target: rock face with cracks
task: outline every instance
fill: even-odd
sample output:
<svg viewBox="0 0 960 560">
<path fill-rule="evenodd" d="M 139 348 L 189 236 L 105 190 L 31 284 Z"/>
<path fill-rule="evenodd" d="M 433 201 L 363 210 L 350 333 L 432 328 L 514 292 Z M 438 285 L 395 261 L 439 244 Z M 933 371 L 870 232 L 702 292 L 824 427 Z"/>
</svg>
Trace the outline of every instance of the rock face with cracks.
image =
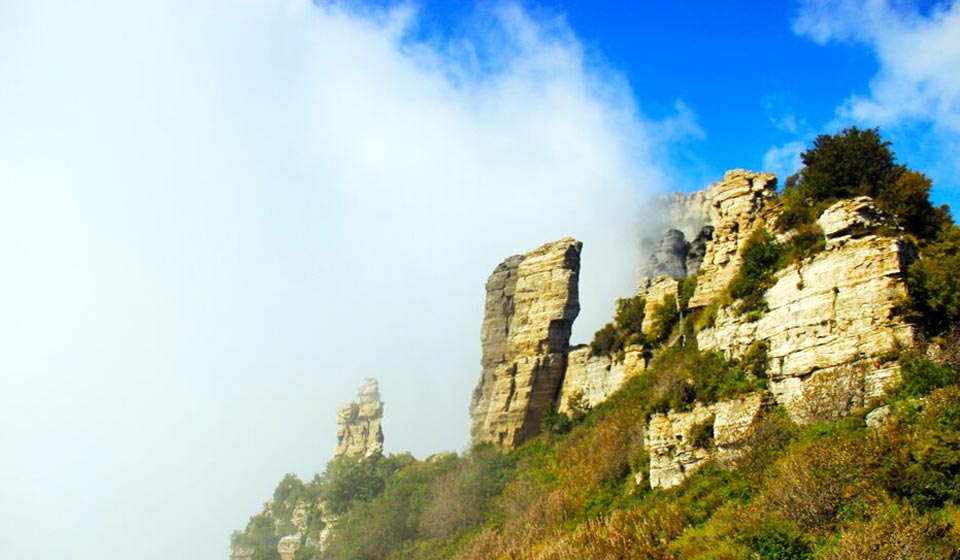
<svg viewBox="0 0 960 560">
<path fill-rule="evenodd" d="M 569 402 L 574 395 L 583 395 L 584 403 L 592 407 L 604 401 L 627 381 L 643 372 L 646 366 L 643 348 L 639 346 L 632 346 L 626 349 L 622 359 L 616 360 L 608 356 L 592 356 L 589 347 L 584 346 L 571 350 L 568 355 L 567 367 L 560 394 L 558 405 L 558 412 L 568 412 Z"/>
<path fill-rule="evenodd" d="M 529 253 L 508 258 L 494 270 L 487 282 L 485 315 L 481 333 L 482 350 L 481 377 L 473 395 L 470 410 L 472 421 L 471 435 L 474 442 L 490 442 L 502 448 L 512 448 L 539 433 L 543 415 L 551 407 L 559 392 L 565 373 L 572 325 L 580 310 L 578 294 L 581 243 L 570 237 L 544 245 Z"/>
<path fill-rule="evenodd" d="M 383 412 L 383 403 L 380 399 L 379 387 L 376 379 L 368 378 L 358 389 L 356 401 L 341 406 L 337 411 L 337 446 L 334 454 L 335 458 L 345 456 L 369 457 L 382 455 L 384 438 L 381 423 Z"/>
<path fill-rule="evenodd" d="M 767 392 L 757 392 L 737 398 L 706 405 L 698 403 L 692 411 L 654 414 L 650 420 L 645 444 L 650 453 L 650 487 L 671 487 L 679 484 L 689 475 L 709 460 L 714 460 L 728 464 L 734 462 L 744 450 L 744 443 L 752 428 L 761 417 L 762 413 L 772 407 L 772 400 Z"/>
<path fill-rule="evenodd" d="M 689 303 L 691 308 L 707 305 L 724 291 L 739 269 L 741 261 L 740 253 L 750 236 L 774 216 L 766 202 L 776 196 L 776 178 L 773 174 L 755 172 L 739 169 L 727 172 L 721 181 L 710 186 L 704 193 L 703 197 L 709 207 L 710 222 L 713 227 L 712 240 L 706 245 L 699 271 L 699 279 L 696 290 Z"/>
<path fill-rule="evenodd" d="M 754 322 L 737 313 L 734 306 L 720 308 L 713 327 L 699 332 L 697 339 L 701 350 L 718 350 L 735 359 L 757 344 L 765 344 L 769 363 L 769 387 L 779 403 L 784 405 L 794 420 L 802 422 L 840 415 L 881 393 L 898 371 L 896 354 L 899 349 L 913 345 L 914 329 L 895 314 L 895 310 L 906 295 L 905 269 L 915 256 L 915 249 L 902 239 L 877 235 L 876 231 L 884 221 L 866 199 L 839 201 L 824 212 L 819 222 L 826 235 L 826 249 L 810 258 L 778 272 L 775 277 L 776 284 L 763 295 L 770 310 Z"/>
</svg>

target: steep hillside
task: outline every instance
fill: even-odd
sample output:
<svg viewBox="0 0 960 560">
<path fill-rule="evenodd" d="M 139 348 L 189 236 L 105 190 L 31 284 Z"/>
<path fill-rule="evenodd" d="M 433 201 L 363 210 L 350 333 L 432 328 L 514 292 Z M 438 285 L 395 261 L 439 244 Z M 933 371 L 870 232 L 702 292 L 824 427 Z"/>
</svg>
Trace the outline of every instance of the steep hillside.
<svg viewBox="0 0 960 560">
<path fill-rule="evenodd" d="M 340 448 L 324 472 L 308 484 L 288 475 L 269 501 L 231 541 L 233 560 L 410 558 L 511 559 L 753 558 L 774 559 L 960 558 L 960 300 L 957 277 L 960 232 L 945 208 L 933 209 L 922 176 L 898 165 L 877 132 L 852 129 L 834 137 L 823 136 L 804 156 L 808 165 L 779 192 L 775 176 L 736 169 L 702 192 L 671 199 L 671 213 L 679 218 L 651 257 L 637 293 L 620 301 L 615 318 L 586 346 L 570 347 L 570 328 L 579 311 L 577 284 L 581 243 L 567 238 L 505 260 L 488 279 L 481 376 L 471 405 L 473 446 L 468 452 L 439 454 L 420 461 L 408 455 L 383 456 L 379 402 L 362 389 L 359 402 L 341 410 Z M 852 140 L 890 165 L 861 170 L 846 159 L 824 171 L 820 147 Z"/>
</svg>

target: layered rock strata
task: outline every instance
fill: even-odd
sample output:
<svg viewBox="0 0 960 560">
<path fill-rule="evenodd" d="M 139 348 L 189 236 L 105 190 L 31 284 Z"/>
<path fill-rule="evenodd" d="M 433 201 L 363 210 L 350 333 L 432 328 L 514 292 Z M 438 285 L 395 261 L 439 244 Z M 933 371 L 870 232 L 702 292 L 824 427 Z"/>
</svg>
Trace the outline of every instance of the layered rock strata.
<svg viewBox="0 0 960 560">
<path fill-rule="evenodd" d="M 576 395 L 582 395 L 583 403 L 592 407 L 604 401 L 630 379 L 642 373 L 647 368 L 643 348 L 639 346 L 632 346 L 626 349 L 622 359 L 616 360 L 608 356 L 592 356 L 589 346 L 582 346 L 569 351 L 566 372 L 561 389 L 558 407 L 558 412 L 568 412 L 570 399 Z"/>
<path fill-rule="evenodd" d="M 725 464 L 734 463 L 741 455 L 751 429 L 772 405 L 772 399 L 768 392 L 758 392 L 708 405 L 698 403 L 692 411 L 655 414 L 650 419 L 645 444 L 650 453 L 650 469 L 649 474 L 651 487 L 671 487 L 679 484 L 688 476 L 710 460 L 715 460 Z"/>
<path fill-rule="evenodd" d="M 752 234 L 774 216 L 774 210 L 766 203 L 776 196 L 776 178 L 773 174 L 755 172 L 739 169 L 727 172 L 721 181 L 712 185 L 703 193 L 704 201 L 709 207 L 710 224 L 713 228 L 711 241 L 705 244 L 704 256 L 698 268 L 700 278 L 695 292 L 689 303 L 690 308 L 705 306 L 722 293 L 739 269 L 741 259 L 740 252 Z"/>
<path fill-rule="evenodd" d="M 646 335 L 650 333 L 654 327 L 656 317 L 655 310 L 662 305 L 676 305 L 677 301 L 679 286 L 679 282 L 675 279 L 671 277 L 661 277 L 652 282 L 647 282 L 641 285 L 641 292 L 644 297 L 644 316 L 641 326 L 641 332 Z"/>
<path fill-rule="evenodd" d="M 482 352 L 482 373 L 471 402 L 472 434 L 473 442 L 486 441 L 504 448 L 512 448 L 538 433 L 543 415 L 557 396 L 565 373 L 572 325 L 579 312 L 578 285 L 581 243 L 570 237 L 545 245 L 527 254 L 508 258 L 496 268 L 487 283 L 485 316 L 481 332 Z"/>
<path fill-rule="evenodd" d="M 337 443 L 334 458 L 345 456 L 369 457 L 382 455 L 384 438 L 381 423 L 383 412 L 383 403 L 380 399 L 380 395 L 377 380 L 368 377 L 358 389 L 357 400 L 341 406 L 337 411 Z"/>
<path fill-rule="evenodd" d="M 913 344 L 914 329 L 894 313 L 898 303 L 906 297 L 905 271 L 916 250 L 902 239 L 876 235 L 876 231 L 884 222 L 866 199 L 855 199 L 840 202 L 824 212 L 819 222 L 827 236 L 826 250 L 775 275 L 776 284 L 763 295 L 770 310 L 754 322 L 736 312 L 733 306 L 719 309 L 714 327 L 699 332 L 697 339 L 701 350 L 721 350 L 731 358 L 739 357 L 756 344 L 764 344 L 769 358 L 770 387 L 778 402 L 784 405 L 795 421 L 805 422 L 824 416 L 837 416 L 879 394 L 898 371 L 896 356 L 898 350 Z"/>
</svg>

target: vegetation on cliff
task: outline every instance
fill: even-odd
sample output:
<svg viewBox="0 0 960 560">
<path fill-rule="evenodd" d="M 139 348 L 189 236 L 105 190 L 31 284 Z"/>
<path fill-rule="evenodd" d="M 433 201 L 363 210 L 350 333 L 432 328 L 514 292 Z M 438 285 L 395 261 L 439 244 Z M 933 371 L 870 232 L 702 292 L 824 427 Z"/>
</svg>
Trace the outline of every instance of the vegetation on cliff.
<svg viewBox="0 0 960 560">
<path fill-rule="evenodd" d="M 597 333 L 590 347 L 594 355 L 616 355 L 632 344 L 659 345 L 647 369 L 598 406 L 573 405 L 571 414 L 548 413 L 544 432 L 515 449 L 502 452 L 487 444 L 418 461 L 409 455 L 335 460 L 314 481 L 305 484 L 290 475 L 281 482 L 269 507 L 234 537 L 234 544 L 254 550 L 253 560 L 277 559 L 278 536 L 292 530 L 298 504 L 309 506 L 304 540 L 317 539 L 333 518 L 337 519 L 323 547 L 300 547 L 295 559 L 578 559 L 829 559 L 960 558 L 960 330 L 960 288 L 955 271 L 960 269 L 960 232 L 945 208 L 934 209 L 929 200 L 930 180 L 898 164 L 877 131 L 852 129 L 820 138 L 804 155 L 805 169 L 790 179 L 778 203 L 783 210 L 776 228 L 793 234 L 780 241 L 769 231 L 759 228 L 743 248 L 741 267 L 720 299 L 740 301 L 740 313 L 764 313 L 764 294 L 779 269 L 812 256 L 824 248 L 824 234 L 814 222 L 821 210 L 839 198 L 867 194 L 899 223 L 917 246 L 919 256 L 907 271 L 910 300 L 905 311 L 930 337 L 890 358 L 900 362 L 900 378 L 882 394 L 842 417 L 826 409 L 801 427 L 781 407 L 766 408 L 745 435 L 743 450 L 730 465 L 709 461 L 672 489 L 651 488 L 647 427 L 654 414 L 688 411 L 701 404 L 739 398 L 765 388 L 769 363 L 766 344 L 756 342 L 737 360 L 696 348 L 696 336 L 687 336 L 688 344 L 673 344 L 697 278 L 681 281 L 676 298 L 656 306 L 653 332 L 641 333 L 646 303 L 641 296 L 620 301 L 615 319 Z M 694 425 L 686 436 L 693 446 L 705 449 L 715 447 L 712 418 Z M 717 306 L 695 309 L 681 328 L 689 333 L 710 323 Z"/>
</svg>

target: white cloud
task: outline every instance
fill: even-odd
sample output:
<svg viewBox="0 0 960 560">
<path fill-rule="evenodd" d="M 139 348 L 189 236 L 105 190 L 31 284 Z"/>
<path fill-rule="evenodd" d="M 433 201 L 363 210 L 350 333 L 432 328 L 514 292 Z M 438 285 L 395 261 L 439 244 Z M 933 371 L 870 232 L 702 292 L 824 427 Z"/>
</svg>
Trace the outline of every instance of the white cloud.
<svg viewBox="0 0 960 560">
<path fill-rule="evenodd" d="M 823 44 L 832 40 L 861 42 L 871 47 L 876 53 L 880 67 L 878 73 L 870 82 L 868 95 L 851 95 L 839 110 L 839 117 L 855 121 L 889 125 L 911 120 L 925 121 L 955 133 L 960 131 L 960 49 L 960 4 L 954 2 L 936 6 L 926 15 L 898 8 L 885 1 L 840 0 L 836 1 L 805 3 L 795 24 L 795 31 Z"/>
<path fill-rule="evenodd" d="M 502 258 L 567 234 L 584 240 L 581 319 L 575 335 L 582 341 L 611 314 L 614 299 L 634 289 L 641 200 L 664 185 L 666 143 L 698 130 L 691 112 L 680 105 L 676 117 L 659 124 L 642 117 L 623 78 L 593 63 L 563 20 L 540 21 L 509 5 L 480 14 L 472 35 L 418 41 L 410 32 L 419 17 L 410 7 L 385 12 L 298 1 L 37 1 L 0 4 L 0 255 L 7 273 L 0 277 L 0 419 L 1 539 L 4 559 L 60 558 L 209 558 L 224 554 L 229 531 L 244 524 L 286 470 L 308 475 L 323 467 L 333 446 L 334 411 L 365 375 L 378 375 L 387 404 L 385 426 L 388 449 L 430 452 L 466 444 L 468 396 L 478 374 L 484 278 Z"/>
<path fill-rule="evenodd" d="M 802 163 L 800 155 L 807 147 L 809 142 L 802 140 L 788 142 L 783 145 L 770 148 L 766 153 L 763 158 L 762 168 L 777 175 L 781 183 L 788 177 L 802 167 Z"/>
</svg>

